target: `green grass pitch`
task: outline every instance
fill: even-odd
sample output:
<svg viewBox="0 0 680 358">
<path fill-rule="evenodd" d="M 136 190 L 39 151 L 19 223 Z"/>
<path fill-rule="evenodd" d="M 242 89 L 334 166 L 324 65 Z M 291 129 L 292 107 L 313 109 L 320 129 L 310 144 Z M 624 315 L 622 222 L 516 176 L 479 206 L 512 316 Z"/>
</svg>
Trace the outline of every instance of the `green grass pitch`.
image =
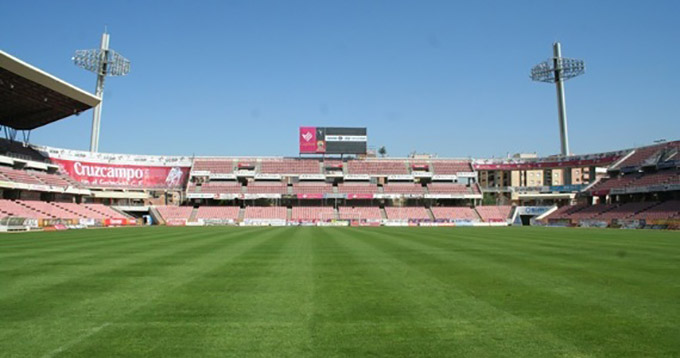
<svg viewBox="0 0 680 358">
<path fill-rule="evenodd" d="M 637 230 L 534 228 L 308 228 L 154 227 L 15 234 L 0 234 L 0 357 L 159 357 L 182 356 L 212 357 L 275 356 L 302 357 L 358 356 L 525 357 L 647 357 L 680 356 L 680 233 Z"/>
</svg>

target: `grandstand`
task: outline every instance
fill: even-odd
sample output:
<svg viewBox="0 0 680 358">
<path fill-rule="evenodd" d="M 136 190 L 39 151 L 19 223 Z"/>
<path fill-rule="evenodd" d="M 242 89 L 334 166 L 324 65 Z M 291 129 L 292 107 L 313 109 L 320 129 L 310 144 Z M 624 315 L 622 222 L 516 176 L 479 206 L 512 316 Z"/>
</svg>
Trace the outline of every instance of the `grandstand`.
<svg viewBox="0 0 680 358">
<path fill-rule="evenodd" d="M 26 219 L 26 227 L 35 228 L 48 227 L 57 223 L 86 226 L 156 223 L 171 225 L 288 225 L 307 224 L 330 225 L 445 225 L 505 225 L 517 222 L 520 207 L 539 208 L 533 224 L 546 225 L 649 227 L 653 226 L 678 227 L 680 195 L 680 141 L 608 152 L 579 155 L 542 157 L 521 155 L 500 159 L 460 159 L 422 155 L 406 158 L 378 158 L 369 156 L 249 157 L 245 156 L 221 157 L 161 156 L 89 152 L 35 145 L 16 140 L 16 131 L 33 129 L 85 110 L 99 103 L 98 98 L 0 51 L 0 123 L 10 135 L 0 141 L 0 214 L 5 217 Z"/>
</svg>

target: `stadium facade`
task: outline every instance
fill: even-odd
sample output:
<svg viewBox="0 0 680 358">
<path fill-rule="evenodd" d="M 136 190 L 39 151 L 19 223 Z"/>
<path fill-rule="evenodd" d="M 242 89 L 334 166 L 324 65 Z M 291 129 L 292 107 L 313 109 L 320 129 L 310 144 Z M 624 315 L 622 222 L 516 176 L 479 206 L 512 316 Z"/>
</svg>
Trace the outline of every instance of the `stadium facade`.
<svg viewBox="0 0 680 358">
<path fill-rule="evenodd" d="M 519 156 L 501 159 L 441 158 L 423 155 L 406 158 L 378 158 L 362 154 L 346 157 L 318 155 L 318 148 L 326 149 L 326 144 L 314 146 L 314 155 L 307 157 L 214 157 L 158 156 L 98 153 L 42 146 L 16 141 L 17 131 L 27 131 L 96 106 L 99 99 L 0 51 L 0 124 L 5 128 L 6 138 L 0 141 L 0 226 L 6 230 L 16 229 L 132 225 L 151 223 L 170 225 L 385 225 L 434 226 L 511 225 L 606 226 L 679 228 L 680 218 L 680 140 L 605 153 L 544 157 Z M 365 129 L 354 137 L 365 137 Z"/>
</svg>

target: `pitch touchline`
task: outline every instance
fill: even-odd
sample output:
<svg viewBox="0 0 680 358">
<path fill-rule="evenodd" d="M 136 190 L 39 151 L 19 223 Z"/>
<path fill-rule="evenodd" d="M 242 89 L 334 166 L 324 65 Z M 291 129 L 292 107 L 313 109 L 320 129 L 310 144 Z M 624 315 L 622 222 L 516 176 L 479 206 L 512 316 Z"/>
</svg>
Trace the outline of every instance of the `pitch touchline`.
<svg viewBox="0 0 680 358">
<path fill-rule="evenodd" d="M 73 346 L 79 343 L 93 335 L 97 333 L 111 324 L 109 321 L 97 327 L 94 327 L 84 334 L 69 342 L 46 354 L 41 357 L 43 358 L 51 358 Z"/>
</svg>

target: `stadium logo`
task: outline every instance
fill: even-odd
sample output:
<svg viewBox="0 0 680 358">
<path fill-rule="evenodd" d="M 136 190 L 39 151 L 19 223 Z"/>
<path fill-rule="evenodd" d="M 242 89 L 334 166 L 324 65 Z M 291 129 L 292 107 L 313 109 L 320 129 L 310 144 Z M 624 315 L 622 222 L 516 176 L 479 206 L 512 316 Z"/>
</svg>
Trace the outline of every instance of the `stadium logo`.
<svg viewBox="0 0 680 358">
<path fill-rule="evenodd" d="M 182 170 L 178 167 L 173 167 L 168 174 L 165 181 L 167 186 L 173 187 L 178 186 L 182 183 L 180 183 L 183 174 Z"/>
<path fill-rule="evenodd" d="M 306 142 L 308 142 L 312 139 L 313 135 L 311 132 L 307 132 L 303 134 L 302 137 Z"/>
<path fill-rule="evenodd" d="M 76 162 L 73 167 L 76 174 L 80 176 L 86 176 L 104 178 L 114 178 L 137 179 L 143 179 L 144 175 L 144 171 L 141 169 L 95 166 L 85 165 L 80 162 Z"/>
</svg>

